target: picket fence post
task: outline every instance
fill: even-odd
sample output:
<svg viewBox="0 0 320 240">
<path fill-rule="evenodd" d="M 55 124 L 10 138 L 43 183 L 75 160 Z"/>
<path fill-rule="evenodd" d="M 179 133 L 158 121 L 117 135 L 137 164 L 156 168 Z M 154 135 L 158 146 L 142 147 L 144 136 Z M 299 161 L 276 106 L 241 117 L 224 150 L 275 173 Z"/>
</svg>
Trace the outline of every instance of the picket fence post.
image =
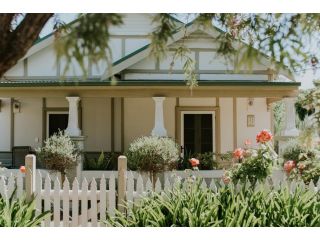
<svg viewBox="0 0 320 240">
<path fill-rule="evenodd" d="M 26 171 L 25 178 L 26 200 L 30 202 L 35 191 L 36 175 L 36 156 L 32 154 L 28 154 L 25 158 L 25 165 Z"/>
<path fill-rule="evenodd" d="M 127 157 L 125 156 L 119 156 L 118 159 L 118 210 L 122 212 L 125 212 L 125 209 L 123 205 L 125 204 L 126 198 L 126 182 L 127 164 Z"/>
</svg>

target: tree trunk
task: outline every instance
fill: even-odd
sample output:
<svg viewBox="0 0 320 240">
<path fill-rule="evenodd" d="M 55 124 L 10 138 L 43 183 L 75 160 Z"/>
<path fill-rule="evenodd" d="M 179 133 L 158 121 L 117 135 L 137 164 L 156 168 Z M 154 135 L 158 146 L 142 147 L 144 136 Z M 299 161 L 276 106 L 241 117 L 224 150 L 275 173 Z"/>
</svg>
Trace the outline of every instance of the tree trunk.
<svg viewBox="0 0 320 240">
<path fill-rule="evenodd" d="M 16 28 L 12 29 L 12 23 L 17 14 L 0 14 L 0 37 L 0 79 L 10 69 L 17 64 L 17 63 L 27 52 L 32 46 L 39 36 L 40 33 L 46 23 L 53 15 L 52 13 L 41 13 L 39 14 L 26 14 L 21 22 L 17 26 Z"/>
<path fill-rule="evenodd" d="M 65 173 L 61 173 L 61 186 L 63 187 L 64 182 L 66 178 L 66 174 Z"/>
</svg>

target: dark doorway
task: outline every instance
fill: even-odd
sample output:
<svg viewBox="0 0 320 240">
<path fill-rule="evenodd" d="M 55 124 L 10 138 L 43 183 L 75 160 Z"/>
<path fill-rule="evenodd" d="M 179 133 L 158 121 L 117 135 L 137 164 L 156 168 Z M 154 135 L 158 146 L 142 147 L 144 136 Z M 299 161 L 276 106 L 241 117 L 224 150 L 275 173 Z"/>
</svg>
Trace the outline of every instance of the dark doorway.
<svg viewBox="0 0 320 240">
<path fill-rule="evenodd" d="M 62 131 L 66 129 L 68 124 L 68 114 L 60 114 L 50 113 L 48 116 L 49 119 L 48 124 L 49 122 L 48 131 L 49 136 L 48 137 L 52 136 L 54 133 L 58 133 L 60 129 Z"/>
<path fill-rule="evenodd" d="M 187 154 L 203 153 L 208 152 L 213 152 L 213 124 L 212 114 L 184 114 L 184 130 L 183 128 L 184 134 L 184 153 Z"/>
</svg>

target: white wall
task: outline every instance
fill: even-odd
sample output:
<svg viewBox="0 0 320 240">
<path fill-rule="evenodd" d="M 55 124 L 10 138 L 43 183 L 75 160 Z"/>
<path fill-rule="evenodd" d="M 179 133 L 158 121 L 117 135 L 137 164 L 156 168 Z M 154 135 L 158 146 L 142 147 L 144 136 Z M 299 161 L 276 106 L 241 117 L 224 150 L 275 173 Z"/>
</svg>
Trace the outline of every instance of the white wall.
<svg viewBox="0 0 320 240">
<path fill-rule="evenodd" d="M 124 147 L 126 151 L 131 142 L 135 139 L 142 136 L 150 136 L 154 125 L 155 106 L 153 98 L 125 98 L 124 101 Z M 164 125 L 167 131 L 168 136 L 174 138 L 175 136 L 175 108 L 176 98 L 166 98 L 164 102 Z"/>
<path fill-rule="evenodd" d="M 255 98 L 253 106 L 248 106 L 248 98 L 237 98 L 237 123 L 238 121 L 237 130 L 237 142 L 239 147 L 243 147 L 245 139 L 250 139 L 255 146 L 256 144 L 256 136 L 258 132 L 264 129 L 271 130 L 271 115 L 270 111 L 267 111 L 267 106 L 265 98 Z M 247 127 L 247 115 L 251 114 L 255 116 L 255 127 Z"/>
<path fill-rule="evenodd" d="M 42 138 L 42 98 L 18 98 L 21 104 L 21 108 L 20 113 L 14 113 L 14 146 L 30 146 L 36 148 L 41 146 Z"/>
<path fill-rule="evenodd" d="M 55 50 L 53 46 L 50 46 L 46 48 L 38 52 L 37 52 L 30 57 L 28 59 L 28 75 L 31 76 L 53 76 L 57 75 L 57 69 L 56 60 L 57 62 Z"/>
<path fill-rule="evenodd" d="M 111 98 L 82 98 L 82 117 L 83 115 L 82 124 L 82 133 L 85 137 L 85 151 L 111 151 Z"/>
<path fill-rule="evenodd" d="M 111 26 L 109 30 L 111 34 L 116 35 L 147 35 L 152 32 L 154 27 L 155 27 L 151 22 L 153 17 L 148 14 L 130 13 L 132 14 L 123 14 L 123 24 L 120 26 Z"/>
<path fill-rule="evenodd" d="M 18 63 L 7 72 L 6 72 L 5 76 L 8 77 L 14 76 L 18 76 L 20 77 L 24 75 L 24 65 L 23 61 L 19 61 Z"/>
<path fill-rule="evenodd" d="M 182 106 L 208 106 L 213 107 L 211 106 L 216 106 L 216 98 L 212 97 L 213 98 L 200 98 L 191 97 L 187 98 L 179 98 L 179 105 Z"/>
<path fill-rule="evenodd" d="M 46 98 L 46 107 L 49 108 L 68 108 L 69 106 L 68 102 L 66 98 L 56 97 L 57 98 L 49 97 L 51 98 Z"/>
<path fill-rule="evenodd" d="M 114 151 L 117 152 L 121 152 L 122 148 L 121 150 L 122 139 L 121 141 L 122 134 L 122 130 L 121 113 L 122 115 L 121 106 L 121 98 L 114 98 Z"/>
<path fill-rule="evenodd" d="M 11 151 L 10 147 L 11 143 L 11 103 L 10 99 L 6 98 L 1 98 L 1 102 L 0 121 L 0 151 Z"/>
<path fill-rule="evenodd" d="M 232 151 L 233 149 L 233 98 L 221 98 L 219 99 L 220 113 L 220 119 L 221 139 L 221 152 L 224 153 L 228 151 Z"/>
</svg>

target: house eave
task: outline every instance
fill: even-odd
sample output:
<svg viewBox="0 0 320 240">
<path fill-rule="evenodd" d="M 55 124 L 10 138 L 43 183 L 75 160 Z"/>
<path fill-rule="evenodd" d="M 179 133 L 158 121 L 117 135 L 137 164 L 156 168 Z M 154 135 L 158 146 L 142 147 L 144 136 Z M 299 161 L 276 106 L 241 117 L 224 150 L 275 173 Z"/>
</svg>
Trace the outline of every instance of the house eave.
<svg viewBox="0 0 320 240">
<path fill-rule="evenodd" d="M 108 80 L 104 81 L 90 80 L 85 81 L 81 80 L 77 81 L 69 81 L 57 80 L 47 81 L 36 80 L 32 81 L 12 81 L 0 82 L 0 88 L 4 88 L 35 87 L 51 87 L 74 86 L 84 87 L 91 86 L 108 86 L 112 87 L 133 86 L 182 86 L 186 87 L 186 82 L 183 80 L 126 80 L 112 81 Z M 269 87 L 292 87 L 297 88 L 302 84 L 299 82 L 286 82 L 251 80 L 244 81 L 236 80 L 205 80 L 201 81 L 198 81 L 198 87 L 215 86 L 246 86 Z"/>
</svg>

